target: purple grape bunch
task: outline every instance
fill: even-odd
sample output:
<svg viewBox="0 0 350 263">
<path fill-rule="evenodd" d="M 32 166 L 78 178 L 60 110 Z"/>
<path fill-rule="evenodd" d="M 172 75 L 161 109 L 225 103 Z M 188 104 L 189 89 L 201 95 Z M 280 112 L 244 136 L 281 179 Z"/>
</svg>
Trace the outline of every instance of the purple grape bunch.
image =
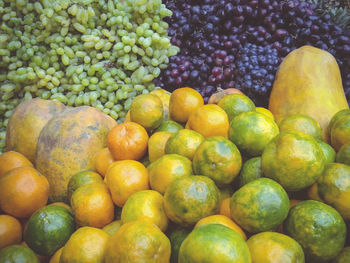
<svg viewBox="0 0 350 263">
<path fill-rule="evenodd" d="M 168 20 L 169 25 L 168 32 L 172 38 L 171 43 L 180 47 L 178 55 L 171 57 L 169 65 L 154 82 L 160 86 L 171 91 L 177 88 L 187 86 L 194 88 L 200 92 L 206 101 L 219 88 L 238 88 L 253 99 L 257 106 L 267 106 L 269 96 L 278 66 L 284 57 L 293 50 L 304 45 L 311 45 L 326 50 L 336 57 L 341 70 L 344 88 L 349 102 L 350 100 L 350 31 L 344 30 L 332 22 L 329 14 L 318 15 L 316 11 L 317 5 L 305 1 L 245 0 L 164 0 L 166 6 L 174 12 Z"/>
</svg>

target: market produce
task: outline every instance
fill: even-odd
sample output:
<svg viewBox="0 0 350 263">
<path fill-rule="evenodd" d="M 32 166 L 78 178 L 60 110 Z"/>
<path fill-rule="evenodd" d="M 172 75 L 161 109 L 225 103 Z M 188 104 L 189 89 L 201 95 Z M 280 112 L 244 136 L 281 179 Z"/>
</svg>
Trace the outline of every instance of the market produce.
<svg viewBox="0 0 350 263">
<path fill-rule="evenodd" d="M 98 152 L 95 157 L 95 170 L 103 177 L 105 177 L 105 175 L 108 169 L 109 165 L 115 161 L 108 147 L 106 147 Z"/>
<path fill-rule="evenodd" d="M 8 122 L 6 136 L 6 150 L 19 152 L 29 159 L 33 163 L 35 162 L 36 150 L 38 138 L 41 131 L 48 121 L 57 114 L 65 110 L 66 107 L 61 102 L 45 100 L 37 98 L 21 102 L 17 107 L 16 107 Z"/>
<path fill-rule="evenodd" d="M 23 262 L 28 263 L 26 262 L 36 263 L 40 263 L 40 261 L 36 254 L 29 248 L 24 246 L 16 245 L 12 245 L 0 250 L 0 262 Z"/>
<path fill-rule="evenodd" d="M 168 131 L 158 131 L 160 132 L 156 132 L 149 138 L 148 145 L 148 155 L 150 163 L 157 161 L 160 158 L 165 154 L 165 151 L 166 143 L 173 133 Z"/>
<path fill-rule="evenodd" d="M 342 251 L 337 257 L 334 261 L 334 263 L 345 263 L 349 261 L 350 257 L 350 247 L 345 247 Z"/>
<path fill-rule="evenodd" d="M 331 129 L 330 140 L 330 142 L 333 148 L 337 151 L 339 151 L 342 146 L 350 141 L 350 133 L 349 129 L 350 125 L 350 115 L 346 115 L 335 122 Z"/>
<path fill-rule="evenodd" d="M 170 263 L 178 263 L 178 253 L 181 245 L 183 241 L 188 235 L 192 230 L 192 228 L 186 228 L 179 226 L 175 226 L 168 230 L 167 232 L 167 236 L 169 239 L 171 243 L 171 252 Z"/>
<path fill-rule="evenodd" d="M 319 141 L 319 145 L 320 145 L 325 157 L 325 164 L 335 162 L 336 157 L 336 153 L 332 146 L 323 141 Z M 337 162 L 339 162 L 338 159 Z"/>
<path fill-rule="evenodd" d="M 330 52 L 335 57 L 341 69 L 344 88 L 349 99 L 350 75 L 349 67 L 350 49 L 350 35 L 348 30 L 343 30 L 339 25 L 348 25 L 349 17 L 347 10 L 335 9 L 327 4 L 335 1 L 301 1 L 296 0 L 288 1 L 265 0 L 261 1 L 251 0 L 247 1 L 239 0 L 174 1 L 170 0 L 164 0 L 166 6 L 173 11 L 173 15 L 165 20 L 170 24 L 168 30 L 172 43 L 180 48 L 180 52 L 175 56 L 171 57 L 169 65 L 155 82 L 159 86 L 172 90 L 185 86 L 190 86 L 201 92 L 206 101 L 219 88 L 239 88 L 253 100 L 257 106 L 262 106 L 266 107 L 279 62 L 291 51 L 305 45 L 311 45 Z"/>
<path fill-rule="evenodd" d="M 335 59 L 330 53 L 310 46 L 304 46 L 291 52 L 282 62 L 276 76 L 269 102 L 269 109 L 273 114 L 278 125 L 286 116 L 294 114 L 304 114 L 310 116 L 319 123 L 323 130 L 323 139 L 328 141 L 327 127 L 331 119 L 338 111 L 349 108 L 343 89 L 339 68 Z"/>
<path fill-rule="evenodd" d="M 346 228 L 345 222 L 337 211 L 331 207 L 318 201 L 308 200 L 299 203 L 292 208 L 285 222 L 284 227 L 286 234 L 295 239 L 302 247 L 305 254 L 306 262 L 326 262 L 336 257 L 340 252 L 344 246 L 347 231 Z"/>
<path fill-rule="evenodd" d="M 94 158 L 97 153 L 106 146 L 107 136 L 108 132 L 117 124 L 114 120 L 93 107 L 83 106 L 64 111 L 51 119 L 43 128 L 38 139 L 36 161 L 36 167 L 48 180 L 50 184 L 50 201 L 67 201 L 67 185 L 71 176 L 82 170 L 94 168 Z"/>
<path fill-rule="evenodd" d="M 107 225 L 102 228 L 102 230 L 109 234 L 111 236 L 118 231 L 121 225 L 121 220 L 118 220 L 114 221 Z"/>
<path fill-rule="evenodd" d="M 1 228 L 0 237 L 0 249 L 1 249 L 8 246 L 17 244 L 21 242 L 22 238 L 22 228 L 20 222 L 14 217 L 7 215 L 0 215 L 0 230 Z"/>
<path fill-rule="evenodd" d="M 103 182 L 102 177 L 97 173 L 90 170 L 85 170 L 77 173 L 72 176 L 69 180 L 67 186 L 67 194 L 68 200 L 70 200 L 73 193 L 76 190 L 81 186 L 88 184 L 93 183 Z"/>
<path fill-rule="evenodd" d="M 221 99 L 230 94 L 240 94 L 245 95 L 238 89 L 232 88 L 224 89 L 218 88 L 218 91 L 214 93 L 209 97 L 208 104 L 217 104 Z"/>
<path fill-rule="evenodd" d="M 242 186 L 254 180 L 262 177 L 261 158 L 262 157 L 255 157 L 245 161 L 243 165 L 239 175 L 239 185 Z"/>
<path fill-rule="evenodd" d="M 232 121 L 233 118 L 243 112 L 253 111 L 255 110 L 255 106 L 253 102 L 247 96 L 240 94 L 231 94 L 224 97 L 218 102 L 218 106 L 225 110 L 229 118 L 229 121 Z"/>
<path fill-rule="evenodd" d="M 336 159 L 335 157 L 336 162 L 340 163 L 344 163 L 345 164 L 350 165 L 350 144 L 344 144 L 339 150 L 336 155 Z"/>
<path fill-rule="evenodd" d="M 5 172 L 7 172 L 15 168 L 26 166 L 33 166 L 33 164 L 23 155 L 17 152 L 13 151 L 9 151 L 0 155 L 0 177 L 1 177 L 7 173 Z"/>
</svg>

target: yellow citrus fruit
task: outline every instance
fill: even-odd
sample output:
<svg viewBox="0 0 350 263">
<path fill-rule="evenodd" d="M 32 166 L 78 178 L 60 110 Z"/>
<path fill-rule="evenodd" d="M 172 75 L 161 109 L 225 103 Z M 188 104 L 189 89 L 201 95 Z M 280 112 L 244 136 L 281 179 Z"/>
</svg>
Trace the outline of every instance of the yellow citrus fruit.
<svg viewBox="0 0 350 263">
<path fill-rule="evenodd" d="M 213 104 L 208 104 L 200 107 L 191 114 L 186 125 L 188 125 L 188 128 L 196 131 L 201 134 L 206 138 L 213 136 L 222 136 L 227 138 L 228 134 L 229 124 L 229 120 L 227 115 L 225 111 L 217 105 Z"/>
<path fill-rule="evenodd" d="M 336 153 L 334 149 L 328 144 L 325 142 L 321 140 L 319 140 L 319 145 L 320 145 L 325 157 L 325 163 L 330 163 L 335 162 L 336 158 Z M 338 159 L 337 162 L 339 162 Z"/>
<path fill-rule="evenodd" d="M 131 121 L 139 124 L 143 126 L 147 131 L 151 131 L 155 129 L 160 125 L 163 120 L 163 105 L 162 101 L 158 96 L 151 94 L 143 94 L 136 96 L 133 100 L 131 105 L 130 112 Z"/>
<path fill-rule="evenodd" d="M 180 123 L 186 123 L 191 113 L 201 106 L 204 105 L 204 101 L 200 93 L 191 88 L 185 87 L 184 88 L 180 88 L 173 91 L 170 97 L 169 110 L 170 115 L 170 119 Z"/>
<path fill-rule="evenodd" d="M 152 135 L 149 139 L 148 144 L 148 152 L 149 160 L 151 163 L 155 161 L 161 157 L 165 154 L 165 146 L 169 138 L 172 134 L 171 132 L 161 131 L 162 132 L 157 132 Z"/>
<path fill-rule="evenodd" d="M 102 230 L 106 232 L 107 233 L 112 236 L 114 234 L 118 231 L 121 226 L 122 225 L 121 220 L 117 220 L 115 221 L 114 221 L 107 225 L 102 228 Z"/>
<path fill-rule="evenodd" d="M 163 89 L 156 89 L 152 91 L 149 93 L 157 96 L 161 99 L 163 106 L 163 118 L 164 120 L 168 120 L 169 116 L 169 109 L 170 97 L 171 93 Z"/>
<path fill-rule="evenodd" d="M 148 222 L 142 221 L 134 221 L 125 224 L 112 236 L 107 246 L 105 257 L 105 263 L 127 262 L 158 263 L 169 263 L 171 248 L 170 242 L 164 233 L 159 230 L 160 229 Z"/>
<path fill-rule="evenodd" d="M 130 160 L 124 160 L 122 161 L 117 161 L 110 165 L 106 175 L 106 183 L 109 189 L 114 203 L 120 207 L 122 207 L 131 195 L 139 191 L 149 189 L 149 177 L 148 172 L 144 165 L 138 161 Z"/>
<path fill-rule="evenodd" d="M 207 176 L 213 180 L 216 184 L 216 185 L 220 186 L 231 183 L 236 177 L 241 169 L 242 161 L 240 153 L 236 146 L 229 140 L 223 137 L 219 136 L 214 136 L 204 140 L 195 153 L 193 160 L 193 165 L 194 173 L 197 174 Z"/>
<path fill-rule="evenodd" d="M 169 184 L 177 178 L 184 176 L 188 176 L 192 174 L 192 164 L 190 160 L 180 155 L 176 154 L 166 154 L 156 161 L 149 166 L 148 168 L 150 180 L 150 184 L 152 189 L 164 194 Z"/>
<path fill-rule="evenodd" d="M 230 228 L 236 232 L 238 234 L 245 240 L 247 239 L 246 235 L 239 225 L 237 225 L 234 221 L 227 217 L 223 215 L 214 215 L 210 216 L 203 218 L 197 222 L 194 228 L 198 227 L 202 225 L 211 224 L 220 224 Z"/>
<path fill-rule="evenodd" d="M 274 232 L 263 232 L 258 234 L 251 236 L 247 242 L 250 252 L 252 259 L 252 263 L 291 263 L 304 263 L 305 259 L 303 250 L 297 241 L 286 235 Z"/>
<path fill-rule="evenodd" d="M 243 112 L 254 111 L 255 111 L 255 106 L 252 100 L 248 97 L 244 95 L 240 94 L 229 94 L 221 99 L 218 104 L 227 114 L 230 121 L 236 116 Z"/>
<path fill-rule="evenodd" d="M 335 122 L 331 129 L 331 144 L 335 151 L 339 151 L 340 147 L 350 142 L 350 115 L 346 115 Z"/>
<path fill-rule="evenodd" d="M 163 121 L 160 126 L 156 129 L 156 132 L 165 131 L 166 131 L 170 132 L 175 133 L 180 130 L 183 129 L 183 126 L 180 124 L 176 122 L 171 120 L 166 120 L 168 121 Z"/>
<path fill-rule="evenodd" d="M 59 248 L 61 249 L 58 249 L 55 253 L 50 259 L 49 263 L 60 263 L 61 254 L 62 254 L 63 247 Z"/>
<path fill-rule="evenodd" d="M 266 115 L 267 116 L 274 120 L 274 116 L 273 116 L 272 112 L 265 108 L 261 107 L 256 107 L 255 109 L 256 111 Z"/>
<path fill-rule="evenodd" d="M 315 138 L 315 139 L 322 140 L 322 129 L 318 122 L 309 116 L 301 114 L 296 114 L 285 117 L 279 124 L 279 126 L 280 132 L 287 131 L 298 131 L 303 132 Z"/>
<path fill-rule="evenodd" d="M 59 206 L 65 208 L 71 213 L 73 214 L 72 208 L 67 204 L 63 202 L 55 202 L 48 205 L 49 206 Z"/>
<path fill-rule="evenodd" d="M 63 248 L 60 259 L 59 263 L 104 263 L 105 252 L 108 243 L 110 239 L 110 235 L 100 229 L 92 227 L 82 227 L 72 234 L 72 235 Z"/>
<path fill-rule="evenodd" d="M 230 210 L 230 197 L 228 197 L 221 201 L 220 205 L 219 214 L 222 215 L 223 215 L 231 219 L 232 219 L 231 213 Z"/>
<path fill-rule="evenodd" d="M 95 157 L 95 169 L 100 175 L 104 177 L 110 164 L 114 162 L 115 161 L 111 153 L 108 148 L 109 147 L 107 147 L 98 152 L 97 155 Z"/>
<path fill-rule="evenodd" d="M 165 213 L 163 203 L 163 196 L 156 191 L 152 190 L 144 190 L 136 193 L 131 196 L 130 197 L 125 204 L 122 209 L 121 220 L 123 224 L 130 222 L 139 220 L 143 220 L 151 223 L 155 225 L 164 232 L 168 226 L 168 219 Z"/>
<path fill-rule="evenodd" d="M 22 228 L 20 222 L 15 218 L 11 216 L 7 215 L 0 215 L 0 250 L 5 247 L 11 245 L 19 244 L 21 242 L 22 238 Z"/>
<path fill-rule="evenodd" d="M 1 177 L 7 172 L 15 168 L 26 166 L 33 166 L 32 164 L 25 156 L 18 152 L 13 151 L 9 151 L 0 155 L 0 177 Z"/>
<path fill-rule="evenodd" d="M 75 216 L 75 221 L 79 226 L 83 226 L 102 227 L 112 222 L 114 215 L 114 205 L 110 194 L 107 187 L 104 183 L 91 183 L 80 187 L 73 192 L 71 199 L 71 206 Z"/>
<path fill-rule="evenodd" d="M 168 140 L 165 147 L 165 153 L 168 154 L 178 154 L 188 158 L 192 160 L 195 152 L 200 144 L 203 142 L 204 138 L 201 134 L 195 131 L 187 129 L 182 129 L 172 135 Z"/>
</svg>

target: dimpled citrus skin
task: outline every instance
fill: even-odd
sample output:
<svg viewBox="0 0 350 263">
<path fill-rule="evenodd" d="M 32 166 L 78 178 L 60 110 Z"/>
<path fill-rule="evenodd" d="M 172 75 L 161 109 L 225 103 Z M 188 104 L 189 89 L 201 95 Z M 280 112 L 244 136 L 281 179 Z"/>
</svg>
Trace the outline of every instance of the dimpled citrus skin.
<svg viewBox="0 0 350 263">
<path fill-rule="evenodd" d="M 246 230 L 252 233 L 256 233 L 265 231 L 274 230 L 284 221 L 288 214 L 290 201 L 287 194 L 283 188 L 279 184 L 272 180 L 267 178 L 259 178 L 243 186 L 232 195 L 230 205 L 231 215 L 235 222 L 236 222 Z"/>
<path fill-rule="evenodd" d="M 195 174 L 199 174 L 207 176 L 213 180 L 216 184 L 220 186 L 231 183 L 236 177 L 239 173 L 242 163 L 242 159 L 239 151 L 235 145 L 229 140 L 223 137 L 218 136 L 214 136 L 206 139 L 198 148 L 194 156 L 193 161 L 193 166 Z"/>
<path fill-rule="evenodd" d="M 333 148 L 337 151 L 339 151 L 339 150 L 342 146 L 350 141 L 350 115 L 347 115 L 336 121 L 331 130 L 331 144 Z"/>
<path fill-rule="evenodd" d="M 316 262 L 318 263 L 325 262 L 336 257 L 340 252 L 344 246 L 346 237 L 346 226 L 344 221 L 338 212 L 330 206 L 320 202 L 312 200 L 307 200 L 299 203 L 292 208 L 284 224 L 285 233 L 297 241 L 303 248 L 307 262 Z"/>
<path fill-rule="evenodd" d="M 199 176 L 187 176 L 181 177 L 173 181 L 166 190 L 164 197 L 164 205 L 167 216 L 174 222 L 183 226 L 189 226 L 194 224 L 199 220 L 204 217 L 215 214 L 219 211 L 220 197 L 220 193 L 214 182 L 210 178 L 203 176 Z"/>
<path fill-rule="evenodd" d="M 231 229 L 225 226 L 217 224 L 209 224 L 195 228 L 186 238 L 181 245 L 179 253 L 179 263 L 212 263 L 216 262 L 225 263 L 251 263 L 251 256 L 247 245 L 240 235 Z"/>
<path fill-rule="evenodd" d="M 335 163 L 331 163 L 326 165 L 322 175 L 317 181 L 318 193 L 321 199 L 325 201 L 329 205 L 335 208 L 343 217 L 346 220 L 350 219 L 350 166 L 343 164 Z"/>
<path fill-rule="evenodd" d="M 262 154 L 262 168 L 264 176 L 273 179 L 279 183 L 288 191 L 296 191 L 301 190 L 313 184 L 321 174 L 323 170 L 325 162 L 325 157 L 320 145 L 314 138 L 301 132 L 291 131 L 289 132 L 282 132 L 267 145 Z"/>
<path fill-rule="evenodd" d="M 240 94 L 231 94 L 224 97 L 219 101 L 218 106 L 219 106 L 223 109 L 224 109 L 227 114 L 230 121 L 236 116 L 243 112 L 254 111 L 255 111 L 255 106 L 252 100 L 248 97 L 244 95 Z"/>
<path fill-rule="evenodd" d="M 293 239 L 286 235 L 275 232 L 264 232 L 251 236 L 247 242 L 252 258 L 252 263 L 304 263 L 305 261 L 304 253 L 300 245 Z"/>
</svg>

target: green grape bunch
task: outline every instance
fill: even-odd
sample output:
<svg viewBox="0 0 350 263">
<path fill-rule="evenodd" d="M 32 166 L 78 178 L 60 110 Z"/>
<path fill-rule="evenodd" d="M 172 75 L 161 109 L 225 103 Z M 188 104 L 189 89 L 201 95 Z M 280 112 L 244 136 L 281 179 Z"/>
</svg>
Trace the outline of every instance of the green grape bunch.
<svg viewBox="0 0 350 263">
<path fill-rule="evenodd" d="M 121 122 L 124 118 L 133 98 L 138 94 L 147 93 L 156 88 L 152 82 L 169 63 L 169 57 L 177 54 L 179 48 L 171 44 L 167 31 L 168 25 L 162 18 L 173 15 L 160 0 L 40 0 L 36 1 L 26 0 L 0 0 L 0 105 L 0 153 L 5 147 L 6 126 L 13 110 L 21 101 L 36 97 L 59 101 L 70 106 L 91 105 Z"/>
</svg>

